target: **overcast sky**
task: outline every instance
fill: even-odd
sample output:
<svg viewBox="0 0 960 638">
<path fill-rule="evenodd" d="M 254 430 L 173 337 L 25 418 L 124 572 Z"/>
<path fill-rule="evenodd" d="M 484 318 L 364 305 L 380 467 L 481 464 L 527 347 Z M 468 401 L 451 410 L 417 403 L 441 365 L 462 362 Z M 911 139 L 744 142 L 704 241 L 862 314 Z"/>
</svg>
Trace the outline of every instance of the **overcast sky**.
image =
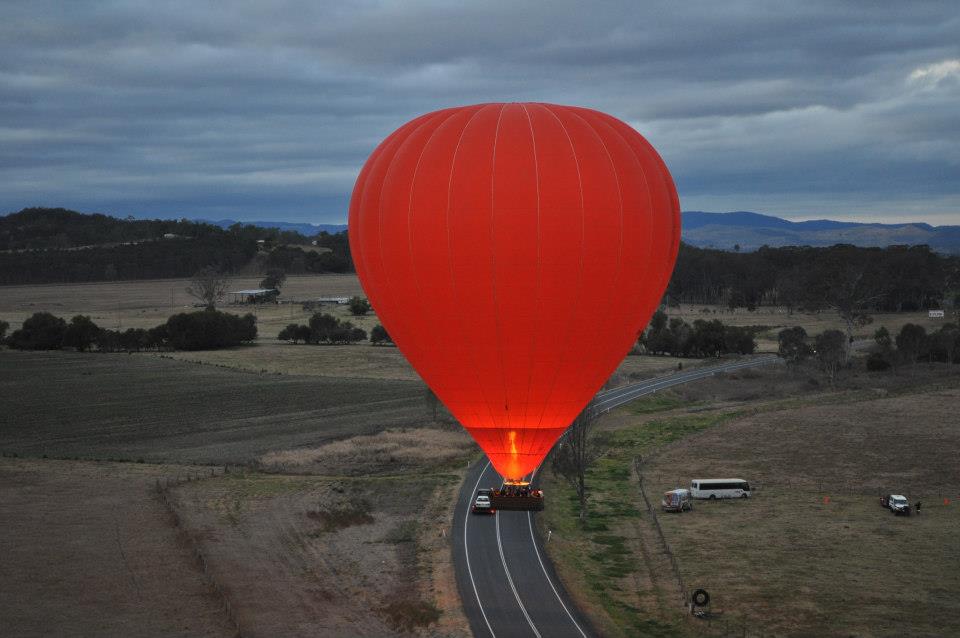
<svg viewBox="0 0 960 638">
<path fill-rule="evenodd" d="M 955 2 L 551 2 L 273 2 L 0 0 L 0 214 L 39 204 L 119 215 L 344 223 L 352 184 L 366 157 L 383 137 L 416 115 L 452 105 L 492 101 L 540 101 L 594 107 L 627 121 L 655 144 L 675 177 L 683 210 L 755 210 L 794 219 L 823 218 L 960 224 L 960 5 Z"/>
</svg>

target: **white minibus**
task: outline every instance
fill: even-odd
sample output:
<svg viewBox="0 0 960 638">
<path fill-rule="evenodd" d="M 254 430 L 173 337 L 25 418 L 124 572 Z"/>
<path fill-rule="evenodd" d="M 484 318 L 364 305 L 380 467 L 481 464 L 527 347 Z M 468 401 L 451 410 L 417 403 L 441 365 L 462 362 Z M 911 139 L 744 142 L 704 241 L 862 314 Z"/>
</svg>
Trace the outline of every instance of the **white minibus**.
<svg viewBox="0 0 960 638">
<path fill-rule="evenodd" d="M 751 496 L 750 487 L 747 481 L 740 479 L 695 479 L 691 481 L 691 487 L 690 491 L 693 498 L 702 499 L 735 498 L 747 498 Z"/>
</svg>

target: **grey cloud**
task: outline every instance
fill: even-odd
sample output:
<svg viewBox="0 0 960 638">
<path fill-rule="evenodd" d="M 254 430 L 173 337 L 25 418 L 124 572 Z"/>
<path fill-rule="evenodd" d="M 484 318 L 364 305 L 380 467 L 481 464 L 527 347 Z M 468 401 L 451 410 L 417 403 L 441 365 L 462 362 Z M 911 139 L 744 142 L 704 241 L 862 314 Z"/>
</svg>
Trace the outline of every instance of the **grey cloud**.
<svg viewBox="0 0 960 638">
<path fill-rule="evenodd" d="M 0 212 L 42 203 L 128 214 L 188 214 L 342 222 L 354 175 L 378 141 L 412 116 L 449 105 L 502 100 L 533 100 L 580 104 L 606 111 L 632 123 L 657 146 L 675 174 L 682 198 L 702 209 L 745 208 L 730 202 L 755 201 L 774 211 L 823 216 L 875 208 L 876 214 L 945 215 L 943 208 L 960 199 L 960 129 L 955 106 L 960 100 L 960 78 L 949 75 L 935 82 L 907 81 L 914 69 L 960 57 L 960 16 L 948 1 L 898 5 L 864 2 L 529 3 L 375 2 L 338 3 L 46 2 L 5 3 L 0 45 Z"/>
</svg>

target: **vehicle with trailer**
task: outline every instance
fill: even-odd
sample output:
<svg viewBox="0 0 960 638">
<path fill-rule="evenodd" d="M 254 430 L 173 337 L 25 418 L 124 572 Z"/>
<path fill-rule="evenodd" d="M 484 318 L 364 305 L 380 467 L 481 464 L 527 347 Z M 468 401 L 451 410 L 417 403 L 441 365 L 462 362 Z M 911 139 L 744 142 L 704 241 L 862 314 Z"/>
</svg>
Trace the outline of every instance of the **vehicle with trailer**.
<svg viewBox="0 0 960 638">
<path fill-rule="evenodd" d="M 665 492 L 661 501 L 662 510 L 669 512 L 678 512 L 689 511 L 693 509 L 693 505 L 691 497 L 690 490 L 679 488 Z"/>
<path fill-rule="evenodd" d="M 911 516 L 911 506 L 905 496 L 901 495 L 889 494 L 880 497 L 880 503 L 884 508 L 888 509 L 896 515 L 901 516 Z"/>
<path fill-rule="evenodd" d="M 736 478 L 730 478 L 728 479 L 693 479 L 691 482 L 690 492 L 692 497 L 696 499 L 705 499 L 712 500 L 724 498 L 748 498 L 752 495 L 749 483 L 745 480 Z"/>
</svg>

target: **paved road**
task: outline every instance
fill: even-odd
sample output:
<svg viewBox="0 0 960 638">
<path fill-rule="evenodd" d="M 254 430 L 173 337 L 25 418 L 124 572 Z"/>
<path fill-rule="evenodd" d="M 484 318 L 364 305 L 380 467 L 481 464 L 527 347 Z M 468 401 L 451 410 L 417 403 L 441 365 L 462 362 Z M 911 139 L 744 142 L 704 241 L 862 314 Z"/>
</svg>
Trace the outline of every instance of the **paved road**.
<svg viewBox="0 0 960 638">
<path fill-rule="evenodd" d="M 533 514 L 526 512 L 499 512 L 493 516 L 474 516 L 469 511 L 478 487 L 498 486 L 502 480 L 485 458 L 472 466 L 461 489 L 452 527 L 456 576 L 463 605 L 475 636 L 498 638 L 585 638 L 596 634 L 582 615 L 572 604 L 547 559 L 541 541 L 534 531 Z M 600 414 L 660 389 L 708 377 L 716 373 L 782 362 L 775 354 L 684 371 L 599 393 L 593 403 Z"/>
</svg>

